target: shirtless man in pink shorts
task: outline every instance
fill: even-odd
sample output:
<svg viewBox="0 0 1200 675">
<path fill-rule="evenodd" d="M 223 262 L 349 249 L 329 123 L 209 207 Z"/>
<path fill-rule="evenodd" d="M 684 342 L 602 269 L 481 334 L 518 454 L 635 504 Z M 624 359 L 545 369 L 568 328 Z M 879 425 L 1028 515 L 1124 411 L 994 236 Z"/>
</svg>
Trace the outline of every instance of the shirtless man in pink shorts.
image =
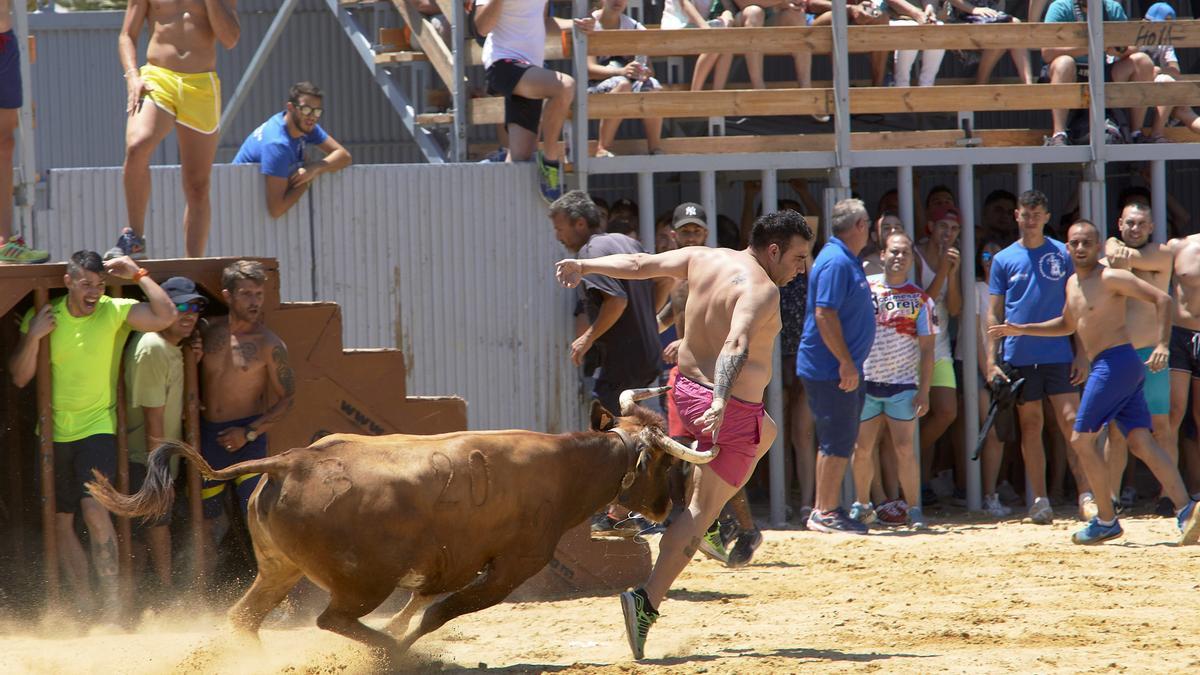
<svg viewBox="0 0 1200 675">
<path fill-rule="evenodd" d="M 671 394 L 690 435 L 697 438 L 701 452 L 712 447 L 719 455 L 710 463 L 696 467 L 695 486 L 688 509 L 673 520 L 661 539 L 659 556 L 645 586 L 620 594 L 629 643 L 635 659 L 643 658 L 645 639 L 671 584 L 693 558 L 704 534 L 729 499 L 743 485 L 776 436 L 776 425 L 764 411 L 762 394 L 772 375 L 772 348 L 781 326 L 778 287 L 788 284 L 804 266 L 811 252 L 813 233 L 802 216 L 790 210 L 763 215 L 754 223 L 750 246 L 741 251 L 691 247 L 655 254 L 623 254 L 585 260 L 564 259 L 556 264 L 556 275 L 561 284 L 572 289 L 589 273 L 628 279 L 667 277 L 688 280 L 689 296 L 685 313 L 688 329 L 678 350 L 679 377 Z"/>
</svg>

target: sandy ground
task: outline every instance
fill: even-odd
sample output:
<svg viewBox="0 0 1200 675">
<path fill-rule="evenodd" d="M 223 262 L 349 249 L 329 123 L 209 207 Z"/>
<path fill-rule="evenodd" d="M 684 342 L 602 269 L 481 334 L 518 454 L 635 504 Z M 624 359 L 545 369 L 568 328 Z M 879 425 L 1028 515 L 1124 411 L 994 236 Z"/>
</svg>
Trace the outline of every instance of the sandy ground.
<svg viewBox="0 0 1200 675">
<path fill-rule="evenodd" d="M 679 580 L 648 640 L 646 661 L 634 663 L 626 645 L 617 599 L 610 597 L 502 605 L 457 620 L 416 644 L 414 658 L 402 664 L 407 671 L 624 673 L 951 672 L 1199 672 L 1200 664 L 1200 547 L 1176 548 L 1173 520 L 1148 517 L 1125 519 L 1126 537 L 1093 549 L 1073 546 L 1068 536 L 1079 524 L 1063 520 L 1051 527 L 965 518 L 952 526 L 937 526 L 928 534 L 880 531 L 866 537 L 824 535 L 800 531 L 770 531 L 752 566 L 735 571 L 698 557 Z M 220 616 L 193 616 L 149 619 L 136 633 L 51 638 L 63 630 L 50 625 L 0 630 L 0 671 L 44 673 L 355 673 L 376 671 L 375 663 L 359 645 L 304 623 L 292 628 L 277 625 L 263 632 L 261 646 L 234 643 L 220 631 Z M 382 615 L 368 619 L 376 627 L 386 620 Z"/>
</svg>

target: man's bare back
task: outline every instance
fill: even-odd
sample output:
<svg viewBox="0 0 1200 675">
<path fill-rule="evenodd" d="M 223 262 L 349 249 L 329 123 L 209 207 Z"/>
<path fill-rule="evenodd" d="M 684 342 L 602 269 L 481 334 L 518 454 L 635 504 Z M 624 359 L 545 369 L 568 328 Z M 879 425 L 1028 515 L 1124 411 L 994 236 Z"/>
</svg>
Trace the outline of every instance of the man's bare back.
<svg viewBox="0 0 1200 675">
<path fill-rule="evenodd" d="M 150 27 L 151 35 L 147 49 L 147 62 L 181 73 L 201 73 L 215 70 L 217 36 L 210 21 L 208 4 L 220 4 L 228 11 L 236 11 L 236 0 L 132 0 L 131 5 L 138 5 Z"/>
<path fill-rule="evenodd" d="M 275 334 L 260 323 L 248 332 L 230 333 L 228 317 L 218 317 L 209 321 L 202 330 L 204 356 L 201 362 L 202 399 L 205 419 L 211 422 L 224 422 L 262 414 L 267 411 L 272 372 L 276 371 L 285 394 L 290 395 L 294 388 L 294 377 L 288 364 L 286 348 L 281 340 Z"/>
<path fill-rule="evenodd" d="M 1184 238 L 1171 240 L 1168 244 L 1168 249 L 1174 256 L 1175 289 L 1173 305 L 1173 320 L 1176 325 L 1194 331 L 1200 330 L 1200 235 L 1194 234 Z"/>
<path fill-rule="evenodd" d="M 686 332 L 679 350 L 679 370 L 685 377 L 710 387 L 714 386 L 716 362 L 729 334 L 734 306 L 743 293 L 770 294 L 771 300 L 764 316 L 760 317 L 750 337 L 749 356 L 730 392 L 731 396 L 753 403 L 761 401 L 772 374 L 772 353 L 774 340 L 781 327 L 777 286 L 767 275 L 759 263 L 746 250 L 692 248 L 687 275 L 688 295 L 685 313 Z"/>
</svg>

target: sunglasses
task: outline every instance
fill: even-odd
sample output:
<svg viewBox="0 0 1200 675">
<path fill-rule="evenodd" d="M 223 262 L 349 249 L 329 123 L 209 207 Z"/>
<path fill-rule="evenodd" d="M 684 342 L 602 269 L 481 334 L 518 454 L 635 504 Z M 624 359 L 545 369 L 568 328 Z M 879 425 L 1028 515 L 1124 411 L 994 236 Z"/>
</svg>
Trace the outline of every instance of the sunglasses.
<svg viewBox="0 0 1200 675">
<path fill-rule="evenodd" d="M 296 108 L 300 114 L 307 117 L 311 117 L 315 119 L 320 119 L 323 114 L 323 108 L 317 107 L 316 108 L 306 105 L 298 105 Z"/>
<path fill-rule="evenodd" d="M 987 252 L 981 252 L 981 259 L 984 264 L 992 260 L 993 256 L 993 253 Z"/>
<path fill-rule="evenodd" d="M 185 313 L 189 312 L 196 313 L 202 313 L 206 308 L 208 302 L 198 299 L 182 303 L 176 303 L 175 306 L 178 312 Z"/>
</svg>

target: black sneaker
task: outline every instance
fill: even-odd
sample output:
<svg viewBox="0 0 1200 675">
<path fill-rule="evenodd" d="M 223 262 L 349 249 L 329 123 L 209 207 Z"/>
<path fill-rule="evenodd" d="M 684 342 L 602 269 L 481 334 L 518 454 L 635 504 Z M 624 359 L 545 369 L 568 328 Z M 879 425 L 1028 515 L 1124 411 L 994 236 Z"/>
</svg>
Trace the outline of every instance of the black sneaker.
<svg viewBox="0 0 1200 675">
<path fill-rule="evenodd" d="M 593 517 L 590 534 L 594 537 L 618 537 L 622 538 L 633 537 L 639 534 L 639 526 L 631 519 L 618 520 L 603 512 Z"/>
<path fill-rule="evenodd" d="M 642 659 L 644 655 L 644 647 L 649 628 L 659 619 L 659 612 L 653 608 L 644 590 L 639 588 L 633 591 L 622 592 L 620 598 L 626 629 L 628 642 L 635 659 Z"/>
<path fill-rule="evenodd" d="M 147 257 L 145 239 L 135 234 L 131 228 L 127 227 L 122 230 L 115 246 L 107 251 L 102 258 L 108 260 L 123 256 L 128 256 L 134 260 L 145 260 Z"/>
<path fill-rule="evenodd" d="M 727 566 L 733 568 L 741 567 L 747 565 L 751 560 L 756 550 L 761 544 L 763 540 L 761 532 L 757 528 L 752 530 L 744 531 L 740 534 L 730 554 L 727 562 Z"/>
<path fill-rule="evenodd" d="M 831 511 L 822 511 L 814 509 L 808 521 L 808 530 L 826 533 L 844 533 L 864 535 L 868 533 L 868 526 L 856 520 L 851 519 L 841 507 Z"/>
</svg>

